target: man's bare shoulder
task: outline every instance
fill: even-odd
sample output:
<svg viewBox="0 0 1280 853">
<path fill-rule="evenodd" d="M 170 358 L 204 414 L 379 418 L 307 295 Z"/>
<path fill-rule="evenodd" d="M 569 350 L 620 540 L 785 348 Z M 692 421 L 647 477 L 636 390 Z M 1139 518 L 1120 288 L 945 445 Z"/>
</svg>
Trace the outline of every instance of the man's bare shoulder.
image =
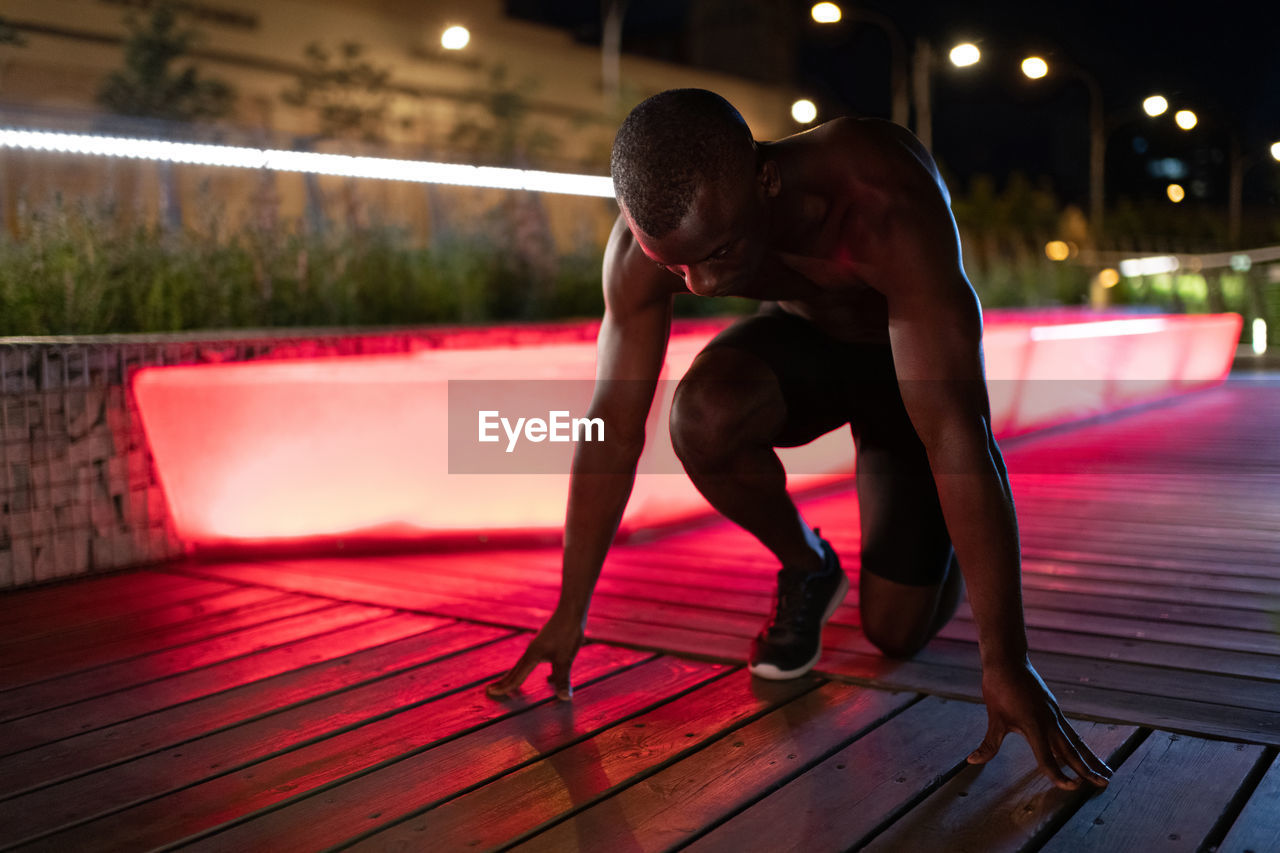
<svg viewBox="0 0 1280 853">
<path fill-rule="evenodd" d="M 846 163 L 859 183 L 874 186 L 896 194 L 933 193 L 940 190 L 949 205 L 950 197 L 932 156 L 918 138 L 905 127 L 885 119 L 866 117 L 841 117 L 827 122 L 818 129 L 823 132 L 823 140 L 836 156 L 847 157 Z"/>
<path fill-rule="evenodd" d="M 657 265 L 645 254 L 630 230 L 624 217 L 619 214 L 606 244 L 603 265 L 603 284 L 606 306 L 612 313 L 626 312 L 669 298 L 673 293 L 684 291 L 683 280 Z"/>
</svg>

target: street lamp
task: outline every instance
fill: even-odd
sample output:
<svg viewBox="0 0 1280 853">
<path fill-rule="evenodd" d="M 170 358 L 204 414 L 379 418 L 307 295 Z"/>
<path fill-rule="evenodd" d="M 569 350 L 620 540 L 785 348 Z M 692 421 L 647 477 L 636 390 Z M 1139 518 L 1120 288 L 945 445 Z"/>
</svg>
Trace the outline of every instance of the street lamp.
<svg viewBox="0 0 1280 853">
<path fill-rule="evenodd" d="M 1046 62 L 1043 58 L 1036 56 L 1032 56 L 1024 59 L 1021 64 L 1021 68 L 1025 76 L 1031 79 L 1040 79 L 1047 75 L 1048 71 L 1048 66 Z"/>
<path fill-rule="evenodd" d="M 981 60 L 981 53 L 978 47 L 971 43 L 962 43 L 953 47 L 949 54 L 950 61 L 957 67 L 967 67 L 975 64 Z"/>
<path fill-rule="evenodd" d="M 801 124 L 808 124 L 814 121 L 817 116 L 817 109 L 815 104 L 809 99 L 799 99 L 792 104 L 791 111 L 792 118 L 797 122 Z"/>
<path fill-rule="evenodd" d="M 1143 101 L 1143 109 L 1146 114 L 1151 117 L 1157 117 L 1167 111 L 1168 107 L 1168 103 L 1167 99 L 1160 95 L 1154 95 L 1147 98 Z"/>
<path fill-rule="evenodd" d="M 811 9 L 811 15 L 814 21 L 820 23 L 836 23 L 840 21 L 842 17 L 842 12 L 839 6 L 834 3 L 828 2 L 821 2 L 814 5 Z"/>
<path fill-rule="evenodd" d="M 1179 128 L 1186 130 L 1190 130 L 1195 127 L 1198 121 L 1196 114 L 1190 110 L 1183 109 L 1175 112 L 1175 122 Z"/>
<path fill-rule="evenodd" d="M 442 32 L 441 39 L 441 44 L 444 49 L 449 50 L 460 50 L 466 47 L 470 40 L 470 34 L 467 28 L 459 25 L 455 25 L 447 28 Z"/>
</svg>

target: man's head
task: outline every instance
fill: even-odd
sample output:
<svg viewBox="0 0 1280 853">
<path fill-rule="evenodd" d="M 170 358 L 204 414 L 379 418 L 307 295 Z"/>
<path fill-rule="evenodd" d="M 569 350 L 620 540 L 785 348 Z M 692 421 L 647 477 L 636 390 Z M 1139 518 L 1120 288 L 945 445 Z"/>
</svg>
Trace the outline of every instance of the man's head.
<svg viewBox="0 0 1280 853">
<path fill-rule="evenodd" d="M 769 193 L 762 183 L 756 145 L 744 120 L 735 108 L 719 95 L 698 88 L 665 91 L 644 101 L 628 115 L 617 134 L 612 152 L 611 169 L 617 199 L 637 239 L 650 257 L 685 277 L 691 291 L 720 296 L 732 290 L 758 264 L 765 221 L 764 197 Z M 776 169 L 767 174 L 776 179 Z"/>
</svg>

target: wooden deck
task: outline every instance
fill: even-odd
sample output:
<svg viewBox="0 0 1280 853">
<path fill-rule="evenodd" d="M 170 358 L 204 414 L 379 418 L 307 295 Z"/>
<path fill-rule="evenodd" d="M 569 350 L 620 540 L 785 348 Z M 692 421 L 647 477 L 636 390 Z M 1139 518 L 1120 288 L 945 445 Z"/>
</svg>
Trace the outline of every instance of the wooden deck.
<svg viewBox="0 0 1280 853">
<path fill-rule="evenodd" d="M 755 541 L 726 523 L 614 548 L 599 585 L 570 703 L 555 702 L 539 669 L 517 699 L 489 700 L 482 688 L 512 665 L 555 599 L 559 558 L 554 549 L 343 559 L 190 564 L 123 573 L 0 595 L 0 849 L 139 850 L 177 846 L 214 850 L 728 850 L 1280 850 L 1280 382 L 1236 383 L 1116 419 L 1006 444 L 1022 528 L 1025 598 L 1034 661 L 1088 741 L 1117 769 L 1112 784 L 1101 793 L 1057 791 L 1039 774 L 1024 740 L 1010 735 L 998 759 L 982 769 L 963 763 L 985 730 L 973 623 L 967 608 L 912 662 L 885 661 L 860 636 L 855 594 L 837 611 L 817 673 L 791 683 L 762 683 L 742 668 L 748 641 L 766 617 L 775 565 Z M 804 512 L 835 544 L 850 571 L 857 570 L 857 504 L 847 486 L 804 500 Z"/>
</svg>

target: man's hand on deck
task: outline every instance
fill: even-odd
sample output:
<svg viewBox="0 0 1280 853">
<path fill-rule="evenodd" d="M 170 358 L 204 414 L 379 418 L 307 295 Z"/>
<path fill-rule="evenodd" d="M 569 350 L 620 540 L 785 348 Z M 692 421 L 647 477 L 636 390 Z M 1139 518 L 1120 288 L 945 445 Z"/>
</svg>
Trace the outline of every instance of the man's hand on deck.
<svg viewBox="0 0 1280 853">
<path fill-rule="evenodd" d="M 988 712 L 988 731 L 982 743 L 968 758 L 970 764 L 983 764 L 995 757 L 1006 734 L 1011 731 L 1021 732 L 1030 744 L 1042 771 L 1062 790 L 1076 790 L 1085 779 L 1099 786 L 1105 786 L 1111 775 L 1111 769 L 1089 749 L 1060 710 L 1054 696 L 1028 661 L 1004 666 L 984 666 L 983 693 Z M 1078 775 L 1071 779 L 1062 770 L 1068 766 Z"/>
<path fill-rule="evenodd" d="M 571 665 L 585 637 L 581 619 L 563 616 L 556 610 L 535 636 L 515 666 L 499 680 L 487 686 L 486 691 L 491 698 L 503 697 L 519 689 L 533 669 L 542 661 L 550 661 L 552 670 L 548 678 L 560 700 L 569 700 L 572 696 L 570 677 Z"/>
</svg>

